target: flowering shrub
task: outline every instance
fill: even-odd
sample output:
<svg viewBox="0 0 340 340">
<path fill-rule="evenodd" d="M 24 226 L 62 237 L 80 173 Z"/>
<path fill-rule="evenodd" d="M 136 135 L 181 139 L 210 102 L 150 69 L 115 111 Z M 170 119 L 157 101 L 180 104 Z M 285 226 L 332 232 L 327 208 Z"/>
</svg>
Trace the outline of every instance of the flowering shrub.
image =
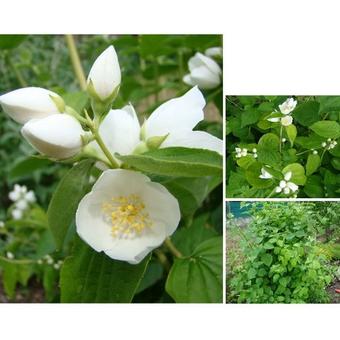
<svg viewBox="0 0 340 340">
<path fill-rule="evenodd" d="M 329 302 L 329 297 L 325 288 L 330 284 L 333 278 L 333 272 L 324 253 L 320 251 L 316 237 L 316 229 L 317 223 L 312 203 L 263 202 L 251 204 L 249 212 L 252 218 L 248 227 L 243 230 L 238 225 L 234 225 L 232 219 L 227 222 L 230 232 L 240 234 L 242 238 L 240 255 L 243 259 L 232 268 L 231 272 L 227 273 L 227 281 L 230 289 L 228 298 L 230 302 L 249 303 L 318 303 Z"/>
<path fill-rule="evenodd" d="M 157 102 L 142 119 L 134 104 L 134 97 L 125 93 L 124 86 L 128 86 L 121 63 L 123 59 L 112 45 L 103 47 L 89 68 L 87 80 L 82 72 L 79 56 L 72 36 L 65 39 L 70 47 L 71 58 L 78 81 L 82 88 L 71 100 L 57 89 L 46 89 L 40 86 L 26 86 L 0 95 L 0 103 L 4 113 L 21 126 L 21 135 L 37 153 L 35 160 L 42 163 L 41 167 L 56 163 L 71 167 L 64 175 L 54 191 L 47 209 L 46 224 L 54 243 L 56 256 L 38 258 L 40 266 L 47 263 L 60 271 L 60 297 L 62 302 L 130 302 L 138 292 L 142 292 L 160 281 L 165 285 L 166 291 L 175 302 L 222 302 L 222 246 L 221 229 L 215 228 L 215 224 L 221 226 L 221 196 L 214 202 L 204 202 L 212 190 L 219 193 L 222 176 L 222 140 L 215 136 L 217 123 L 210 125 L 204 119 L 205 97 L 209 98 L 216 114 L 219 106 L 213 104 L 221 95 L 221 77 L 214 83 L 214 91 L 202 93 L 201 89 L 212 89 L 201 84 L 188 88 L 182 81 L 184 69 L 171 80 L 178 83 L 179 91 L 171 91 L 171 96 Z M 148 76 L 160 82 L 165 75 L 160 76 L 161 56 L 176 62 L 172 54 L 182 59 L 180 65 L 184 65 L 184 52 L 190 57 L 193 51 L 185 49 L 185 39 L 179 37 L 169 54 L 167 48 L 162 52 L 152 50 L 154 43 L 171 47 L 173 37 L 144 36 L 138 41 L 141 64 L 150 63 L 155 72 Z M 215 66 L 219 78 L 222 68 L 212 58 L 207 64 Z M 160 83 L 149 93 L 158 95 L 165 85 Z M 214 58 L 219 49 L 205 52 Z M 204 288 L 205 281 L 209 282 L 209 294 Z M 206 208 L 196 215 L 203 202 Z M 15 204 L 25 202 L 20 196 Z M 183 283 L 189 281 L 197 288 Z M 205 74 L 200 74 L 201 82 Z M 16 261 L 16 257 L 7 260 Z"/>
<path fill-rule="evenodd" d="M 340 136 L 339 114 L 340 108 L 340 98 L 323 96 L 315 97 L 300 96 L 296 97 L 268 96 L 240 96 L 227 98 L 227 176 L 228 180 L 227 189 L 227 197 L 280 197 L 284 198 L 307 197 L 339 197 L 340 191 L 340 183 L 338 177 L 340 166 L 340 146 L 337 141 Z"/>
</svg>

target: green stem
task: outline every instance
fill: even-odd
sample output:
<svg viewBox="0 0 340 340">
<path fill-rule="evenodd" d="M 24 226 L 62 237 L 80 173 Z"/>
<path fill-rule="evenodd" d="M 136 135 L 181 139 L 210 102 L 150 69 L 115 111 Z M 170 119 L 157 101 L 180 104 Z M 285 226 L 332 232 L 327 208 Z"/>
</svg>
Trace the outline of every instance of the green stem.
<svg viewBox="0 0 340 340">
<path fill-rule="evenodd" d="M 168 260 L 168 259 L 165 254 L 161 250 L 157 249 L 154 252 L 157 257 L 159 261 L 163 267 L 167 272 L 169 271 L 171 266 Z"/>
<path fill-rule="evenodd" d="M 12 62 L 11 57 L 9 54 L 6 56 L 6 60 L 8 64 L 13 71 L 21 87 L 27 87 L 27 83 L 24 78 L 21 72 L 16 65 Z"/>
<path fill-rule="evenodd" d="M 324 149 L 320 158 L 320 165 L 322 163 L 324 155 L 326 151 L 326 149 Z"/>
<path fill-rule="evenodd" d="M 82 90 L 86 90 L 87 85 L 86 82 L 86 78 L 81 63 L 77 49 L 74 39 L 72 35 L 65 35 L 65 39 L 69 50 L 71 60 L 75 74 Z"/>
<path fill-rule="evenodd" d="M 280 139 L 279 150 L 281 154 L 282 152 L 282 140 L 283 128 L 281 124 L 280 131 Z"/>
<path fill-rule="evenodd" d="M 171 238 L 166 238 L 166 241 L 165 239 L 164 243 L 167 247 L 170 252 L 176 257 L 179 258 L 183 258 L 183 256 L 181 252 L 176 248 L 170 239 Z"/>
<path fill-rule="evenodd" d="M 104 142 L 99 134 L 97 129 L 93 130 L 92 131 L 94 137 L 99 146 L 102 150 L 105 155 L 110 162 L 112 169 L 119 168 L 119 165 L 110 152 L 107 148 Z"/>
</svg>

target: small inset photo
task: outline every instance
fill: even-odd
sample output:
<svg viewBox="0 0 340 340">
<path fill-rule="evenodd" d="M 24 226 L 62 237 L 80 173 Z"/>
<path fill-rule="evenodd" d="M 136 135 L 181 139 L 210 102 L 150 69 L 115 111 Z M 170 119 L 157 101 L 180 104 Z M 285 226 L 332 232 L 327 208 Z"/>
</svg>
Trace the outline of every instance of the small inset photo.
<svg viewBox="0 0 340 340">
<path fill-rule="evenodd" d="M 338 142 L 340 135 L 340 96 L 291 96 L 230 96 L 226 97 L 227 122 L 226 128 L 227 178 L 226 195 L 230 198 L 333 198 L 340 197 L 340 146 Z"/>
<path fill-rule="evenodd" d="M 250 202 L 235 202 L 227 202 L 226 258 L 226 276 L 227 284 L 226 299 L 227 303 L 340 303 L 340 230 L 339 226 L 340 202 Z"/>
</svg>

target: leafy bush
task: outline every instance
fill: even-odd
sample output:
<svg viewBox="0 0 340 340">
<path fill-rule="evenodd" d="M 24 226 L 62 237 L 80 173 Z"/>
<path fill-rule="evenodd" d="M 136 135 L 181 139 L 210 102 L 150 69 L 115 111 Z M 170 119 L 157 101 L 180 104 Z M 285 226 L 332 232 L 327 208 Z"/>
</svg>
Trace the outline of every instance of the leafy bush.
<svg viewBox="0 0 340 340">
<path fill-rule="evenodd" d="M 250 212 L 253 217 L 248 227 L 244 232 L 239 226 L 232 226 L 233 221 L 229 221 L 234 232 L 240 233 L 242 237 L 241 250 L 243 260 L 232 268 L 232 272 L 227 275 L 230 292 L 228 299 L 233 302 L 246 303 L 321 303 L 329 301 L 325 289 L 332 280 L 331 269 L 327 263 L 325 255 L 318 251 L 315 228 L 315 216 L 313 212 L 313 204 L 307 203 L 264 202 L 251 204 Z"/>
<path fill-rule="evenodd" d="M 294 99 L 286 96 L 240 96 L 236 97 L 227 97 L 227 176 L 228 180 L 227 191 L 227 197 L 340 197 L 340 182 L 339 178 L 340 162 L 340 145 L 337 141 L 340 136 L 339 114 L 340 110 L 340 97 L 330 96 L 298 96 Z M 287 176 L 288 180 L 284 177 L 288 173 L 292 173 Z"/>
</svg>

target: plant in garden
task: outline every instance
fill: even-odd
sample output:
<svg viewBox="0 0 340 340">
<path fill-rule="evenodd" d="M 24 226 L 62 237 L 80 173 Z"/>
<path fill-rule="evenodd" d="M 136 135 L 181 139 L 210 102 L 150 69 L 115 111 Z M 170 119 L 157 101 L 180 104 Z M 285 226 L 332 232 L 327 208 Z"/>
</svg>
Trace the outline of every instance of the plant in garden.
<svg viewBox="0 0 340 340">
<path fill-rule="evenodd" d="M 340 150 L 337 140 L 340 136 L 340 126 L 339 122 L 340 102 L 339 97 L 333 97 L 321 96 L 317 97 L 247 96 L 227 97 L 227 176 L 228 180 L 227 191 L 227 197 L 282 197 L 286 198 L 305 197 L 339 197 L 340 191 L 340 183 L 338 179 Z M 253 149 L 257 151 L 253 154 L 245 152 Z"/>
<path fill-rule="evenodd" d="M 252 218 L 247 228 L 243 229 L 235 224 L 232 219 L 228 221 L 228 225 L 232 230 L 232 232 L 240 235 L 242 260 L 238 265 L 233 268 L 233 272 L 227 274 L 230 293 L 228 299 L 233 302 L 246 303 L 319 303 L 328 302 L 329 298 L 326 289 L 333 279 L 332 270 L 325 255 L 318 251 L 318 243 L 316 237 L 316 221 L 312 203 L 265 202 L 247 204 Z"/>
<path fill-rule="evenodd" d="M 40 153 L 39 159 L 74 165 L 61 181 L 53 195 L 47 213 L 48 224 L 54 237 L 56 249 L 62 251 L 72 238 L 74 245 L 72 253 L 63 263 L 60 277 L 62 302 L 127 302 L 131 301 L 142 280 L 148 280 L 148 265 L 157 261 L 169 272 L 166 287 L 167 291 L 176 302 L 220 302 L 222 297 L 221 237 L 215 232 L 201 234 L 190 242 L 192 249 L 182 248 L 169 238 L 177 229 L 182 216 L 182 223 L 190 225 L 194 213 L 209 192 L 221 182 L 222 156 L 222 141 L 208 132 L 193 130 L 204 118 L 205 99 L 196 86 L 179 97 L 167 101 L 154 110 L 141 124 L 131 103 L 121 109 L 111 109 L 119 93 L 120 86 L 124 85 L 116 52 L 110 45 L 96 60 L 92 66 L 86 84 L 86 90 L 90 103 L 81 109 L 68 105 L 63 96 L 39 87 L 28 87 L 13 91 L 0 96 L 0 103 L 4 111 L 22 126 L 21 134 L 33 148 Z M 183 286 L 183 278 L 187 277 L 200 287 L 201 275 L 212 284 L 210 292 L 192 291 L 190 286 Z M 80 239 L 72 233 L 72 222 L 75 216 L 75 229 Z M 73 47 L 72 61 L 76 65 L 78 60 Z M 80 76 L 79 83 L 83 84 L 84 77 Z M 54 266 L 60 268 L 61 262 L 56 262 Z M 154 257 L 149 254 L 154 250 Z M 193 196 L 197 203 L 191 201 Z M 189 234 L 182 233 L 188 238 Z"/>
</svg>

